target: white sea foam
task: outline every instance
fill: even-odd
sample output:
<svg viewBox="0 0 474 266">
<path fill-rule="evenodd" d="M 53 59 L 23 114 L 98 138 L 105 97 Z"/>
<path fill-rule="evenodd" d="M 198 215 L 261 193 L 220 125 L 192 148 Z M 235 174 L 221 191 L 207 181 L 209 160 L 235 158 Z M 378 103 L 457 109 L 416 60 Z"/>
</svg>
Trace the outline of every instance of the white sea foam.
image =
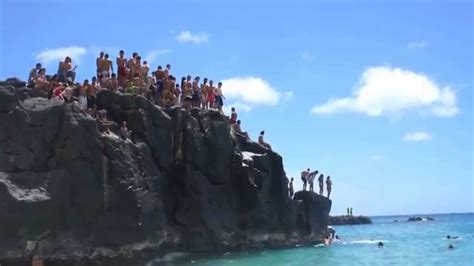
<svg viewBox="0 0 474 266">
<path fill-rule="evenodd" d="M 343 243 L 344 244 L 378 244 L 380 242 L 387 243 L 385 242 L 389 242 L 391 241 L 383 240 L 371 239 L 373 240 L 356 240 Z"/>
</svg>

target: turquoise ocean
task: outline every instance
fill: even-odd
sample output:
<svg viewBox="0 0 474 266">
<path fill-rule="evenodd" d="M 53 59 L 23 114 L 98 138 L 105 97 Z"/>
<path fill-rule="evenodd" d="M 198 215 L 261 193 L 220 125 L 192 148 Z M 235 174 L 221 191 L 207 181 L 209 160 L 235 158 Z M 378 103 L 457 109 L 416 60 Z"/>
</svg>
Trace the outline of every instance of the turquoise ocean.
<svg viewBox="0 0 474 266">
<path fill-rule="evenodd" d="M 198 265 L 215 266 L 228 265 L 251 266 L 268 266 L 311 265 L 474 265 L 474 213 L 465 214 L 451 214 L 419 215 L 423 217 L 433 217 L 435 221 L 406 222 L 409 216 L 387 216 L 371 217 L 373 224 L 366 225 L 334 226 L 342 241 L 328 246 L 319 245 L 273 250 L 262 250 L 258 251 L 215 254 L 196 254 L 174 253 L 157 259 L 147 264 L 148 266 L 165 265 Z M 447 235 L 460 237 L 458 239 L 452 240 L 445 239 Z M 376 245 L 380 241 L 384 242 L 384 247 L 380 248 Z M 454 245 L 454 249 L 448 249 L 449 244 Z"/>
</svg>

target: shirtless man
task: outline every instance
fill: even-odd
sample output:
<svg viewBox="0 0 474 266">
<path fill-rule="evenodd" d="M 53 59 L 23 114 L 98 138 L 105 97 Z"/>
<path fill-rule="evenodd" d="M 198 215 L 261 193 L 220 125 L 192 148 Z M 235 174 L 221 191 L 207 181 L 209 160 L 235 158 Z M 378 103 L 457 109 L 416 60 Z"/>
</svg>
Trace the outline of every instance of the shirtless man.
<svg viewBox="0 0 474 266">
<path fill-rule="evenodd" d="M 102 78 L 98 80 L 100 80 L 102 84 L 106 84 L 107 80 L 111 77 L 111 73 L 113 72 L 113 65 L 112 60 L 109 59 L 109 55 L 107 54 L 106 53 L 104 59 L 100 61 L 101 77 Z"/>
<path fill-rule="evenodd" d="M 130 80 L 134 80 L 133 79 L 135 76 L 137 68 L 136 63 L 136 58 L 138 55 L 139 54 L 135 52 L 132 54 L 132 58 L 129 59 L 127 63 L 127 66 L 129 70 L 128 74 L 130 75 L 128 76 Z"/>
<path fill-rule="evenodd" d="M 117 91 L 119 87 L 119 82 L 115 73 L 113 73 L 111 79 L 110 78 L 107 82 L 107 88 L 114 92 L 118 92 Z"/>
<path fill-rule="evenodd" d="M 35 67 L 35 68 L 32 69 L 29 74 L 28 83 L 32 86 L 34 86 L 34 84 L 38 75 L 39 75 L 40 69 L 41 71 L 42 65 L 39 63 L 37 63 Z"/>
<path fill-rule="evenodd" d="M 162 106 L 166 106 L 167 101 L 170 99 L 170 94 L 174 94 L 174 86 L 175 88 L 174 78 L 173 76 L 169 76 L 164 80 L 163 84 L 164 88 L 162 93 L 161 96 L 161 100 Z"/>
<path fill-rule="evenodd" d="M 96 97 L 97 91 L 101 90 L 100 89 L 100 86 L 97 81 L 97 78 L 95 77 L 92 78 L 92 83 L 87 89 L 88 107 L 88 108 L 92 108 L 93 105 L 96 105 Z"/>
<path fill-rule="evenodd" d="M 147 61 L 144 61 L 141 67 L 141 76 L 144 77 L 148 77 L 149 70 L 150 68 Z"/>
<path fill-rule="evenodd" d="M 124 55 L 124 51 L 120 49 L 119 54 L 119 55 L 116 60 L 117 65 L 118 81 L 120 86 L 124 86 L 124 82 L 127 78 L 128 76 L 128 72 L 126 66 L 127 60 Z"/>
<path fill-rule="evenodd" d="M 303 183 L 303 190 L 306 191 L 307 183 L 308 179 L 308 175 L 310 172 L 310 168 L 308 168 L 308 169 L 301 172 L 301 179 Z"/>
<path fill-rule="evenodd" d="M 215 87 L 213 87 L 213 80 L 211 80 L 209 81 L 208 92 L 207 90 L 208 96 L 208 100 L 207 100 L 209 108 L 212 108 L 213 110 L 215 103 Z"/>
<path fill-rule="evenodd" d="M 166 65 L 166 69 L 168 72 L 168 74 L 171 74 L 171 65 L 169 64 Z"/>
<path fill-rule="evenodd" d="M 234 107 L 231 108 L 230 124 L 235 124 L 237 120 L 237 115 L 236 111 Z"/>
<path fill-rule="evenodd" d="M 271 148 L 270 144 L 266 143 L 264 140 L 264 133 L 266 132 L 262 131 L 261 131 L 259 136 L 258 139 L 258 143 L 268 149 L 271 150 Z"/>
<path fill-rule="evenodd" d="M 188 75 L 184 84 L 183 92 L 185 100 L 186 100 L 187 97 L 191 102 L 192 100 L 192 85 L 191 78 L 193 78 L 189 75 Z"/>
<path fill-rule="evenodd" d="M 102 78 L 102 61 L 104 60 L 104 56 L 105 54 L 102 50 L 99 55 L 100 56 L 96 58 L 96 62 L 97 76 L 99 79 L 100 81 Z"/>
<path fill-rule="evenodd" d="M 207 86 L 208 79 L 206 78 L 204 78 L 203 83 L 201 85 L 201 99 L 202 109 L 208 109 L 207 103 L 208 97 L 208 84 Z"/>
<path fill-rule="evenodd" d="M 244 131 L 242 131 L 241 126 L 241 122 L 240 120 L 236 120 L 238 121 L 234 124 L 232 124 L 232 127 L 234 131 L 245 136 L 248 140 L 248 137 L 249 139 L 248 132 Z"/>
<path fill-rule="evenodd" d="M 194 80 L 192 84 L 192 102 L 193 107 L 199 107 L 201 103 L 199 89 L 199 82 L 200 78 L 198 75 Z"/>
<path fill-rule="evenodd" d="M 76 76 L 75 69 L 77 68 L 77 64 L 73 69 L 72 66 L 72 61 L 71 57 L 67 56 L 66 56 L 64 61 L 60 61 L 58 68 L 58 73 L 59 81 L 64 82 L 62 83 L 74 83 L 74 81 Z M 68 80 L 70 77 L 70 82 Z"/>
</svg>

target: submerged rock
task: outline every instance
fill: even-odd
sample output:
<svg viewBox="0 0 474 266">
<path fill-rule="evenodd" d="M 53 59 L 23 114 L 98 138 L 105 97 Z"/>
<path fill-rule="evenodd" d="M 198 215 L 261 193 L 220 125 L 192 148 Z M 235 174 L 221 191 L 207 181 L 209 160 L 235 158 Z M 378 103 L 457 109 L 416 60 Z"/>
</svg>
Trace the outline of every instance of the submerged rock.
<svg viewBox="0 0 474 266">
<path fill-rule="evenodd" d="M 131 140 L 121 140 L 114 134 L 100 134 L 95 120 L 87 115 L 76 111 L 71 104 L 40 98 L 30 98 L 17 90 L 7 90 L 0 86 L 0 265 L 30 262 L 33 256 L 53 265 L 138 265 L 157 254 L 169 251 L 200 251 L 237 250 L 267 247 L 281 247 L 320 242 L 328 224 L 331 201 L 314 193 L 296 192 L 294 201 L 288 198 L 287 183 L 281 156 L 240 135 L 232 133 L 226 117 L 215 111 L 193 110 L 189 113 L 178 107 L 163 109 L 138 96 L 113 94 L 108 91 L 98 93 L 98 108 L 107 110 L 109 118 L 118 124 L 125 119 L 132 131 Z M 21 85 L 19 81 L 11 80 L 5 84 L 14 88 Z"/>
</svg>

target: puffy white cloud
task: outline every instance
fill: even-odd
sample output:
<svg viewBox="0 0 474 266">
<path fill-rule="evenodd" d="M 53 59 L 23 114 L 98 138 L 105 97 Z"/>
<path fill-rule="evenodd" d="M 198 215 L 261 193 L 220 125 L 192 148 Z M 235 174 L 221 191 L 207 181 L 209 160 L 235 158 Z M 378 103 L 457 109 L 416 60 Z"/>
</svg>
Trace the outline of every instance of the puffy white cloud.
<svg viewBox="0 0 474 266">
<path fill-rule="evenodd" d="M 37 54 L 35 58 L 40 62 L 46 64 L 51 62 L 63 60 L 66 56 L 70 56 L 73 60 L 77 62 L 80 61 L 80 57 L 87 53 L 87 49 L 82 47 L 76 46 L 72 46 L 68 47 L 64 47 L 52 49 L 46 49 Z"/>
<path fill-rule="evenodd" d="M 222 88 L 224 96 L 229 100 L 239 102 L 248 106 L 255 105 L 276 105 L 283 99 L 289 99 L 293 97 L 293 92 L 291 91 L 282 92 L 273 87 L 266 81 L 258 77 L 236 77 L 228 79 L 222 81 L 223 85 Z"/>
<path fill-rule="evenodd" d="M 193 44 L 207 43 L 209 38 L 209 36 L 207 33 L 201 32 L 196 33 L 192 33 L 189 31 L 183 31 L 179 33 L 176 38 L 178 42 L 185 43 L 195 43 Z"/>
<path fill-rule="evenodd" d="M 414 41 L 407 44 L 407 47 L 410 49 L 415 49 L 424 48 L 428 46 L 428 42 L 424 40 L 422 41 Z"/>
<path fill-rule="evenodd" d="M 172 52 L 171 51 L 170 49 L 161 49 L 159 50 L 153 50 L 151 51 L 146 55 L 144 60 L 148 62 L 148 64 L 150 64 L 156 60 L 159 56 L 164 55 Z"/>
<path fill-rule="evenodd" d="M 340 112 L 356 112 L 365 114 L 369 116 L 396 115 L 415 110 L 426 112 L 439 117 L 452 117 L 458 113 L 457 100 L 454 90 L 448 86 L 441 87 L 428 77 L 426 75 L 403 69 L 381 66 L 368 68 L 363 74 L 359 82 L 356 86 L 352 97 L 329 99 L 325 104 L 314 106 L 311 111 L 313 114 L 330 114 Z"/>
<path fill-rule="evenodd" d="M 416 131 L 418 132 L 412 132 L 406 133 L 404 137 L 403 138 L 404 141 L 412 142 L 416 142 L 429 140 L 431 139 L 431 135 L 429 133 L 420 131 Z"/>
</svg>

